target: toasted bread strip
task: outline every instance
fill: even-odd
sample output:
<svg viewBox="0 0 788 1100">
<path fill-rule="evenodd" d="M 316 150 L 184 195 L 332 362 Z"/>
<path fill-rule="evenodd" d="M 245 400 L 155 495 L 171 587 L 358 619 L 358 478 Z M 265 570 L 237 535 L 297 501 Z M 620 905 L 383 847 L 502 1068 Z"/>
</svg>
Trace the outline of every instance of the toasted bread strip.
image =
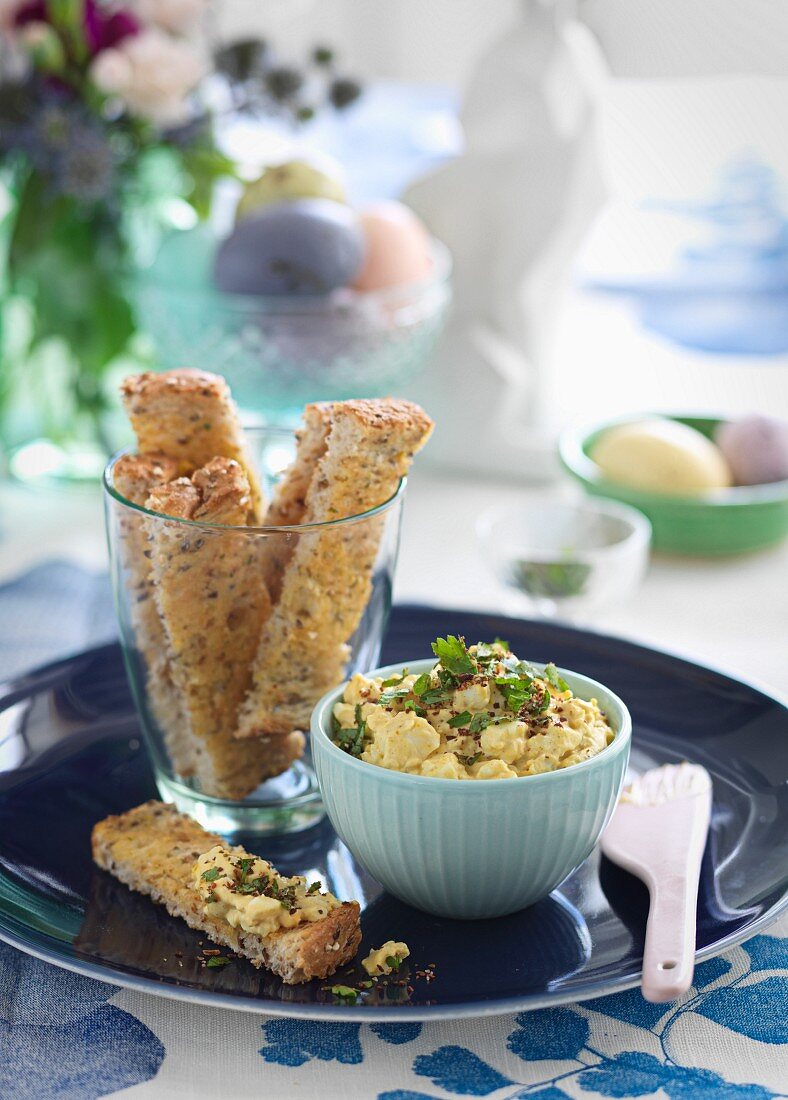
<svg viewBox="0 0 788 1100">
<path fill-rule="evenodd" d="M 194 772 L 192 741 L 180 691 L 173 681 L 166 638 L 155 598 L 147 528 L 144 514 L 123 508 L 120 514 L 119 522 L 122 560 L 130 593 L 131 618 L 136 645 L 145 662 L 147 672 L 146 691 L 152 716 L 162 732 L 176 774 L 186 779 Z M 176 460 L 160 454 L 146 455 L 126 455 L 120 456 L 113 469 L 113 485 L 120 494 L 134 504 L 144 505 L 154 487 L 172 480 L 178 473 Z"/>
<path fill-rule="evenodd" d="M 265 517 L 265 526 L 290 526 L 302 523 L 306 507 L 306 497 L 318 463 L 325 454 L 331 422 L 331 403 L 316 403 L 305 407 L 303 427 L 296 433 L 297 447 L 295 459 L 285 472 L 277 487 Z M 298 535 L 284 535 L 265 538 L 263 545 L 263 572 L 272 602 L 276 603 L 281 593 L 282 579 L 286 565 L 292 555 Z"/>
<path fill-rule="evenodd" d="M 228 385 L 223 378 L 204 371 L 184 368 L 162 373 L 148 372 L 126 378 L 121 385 L 123 403 L 137 438 L 139 452 L 159 452 L 179 460 L 179 474 L 190 474 L 217 456 L 235 459 L 245 470 L 251 490 L 250 523 L 258 523 L 265 509 L 257 473 L 250 456 Z"/>
<path fill-rule="evenodd" d="M 327 976 L 354 957 L 360 943 L 359 904 L 347 901 L 319 921 L 305 922 L 291 929 L 281 930 L 264 937 L 233 927 L 225 920 L 207 915 L 203 910 L 203 901 L 192 885 L 193 866 L 199 856 L 223 841 L 218 835 L 208 833 L 197 823 L 168 804 L 148 802 L 122 815 L 108 817 L 93 828 L 92 852 L 95 863 L 133 889 L 164 905 L 171 915 L 182 918 L 190 927 L 203 932 L 214 942 L 225 946 L 249 959 L 256 968 L 267 967 L 289 985 Z M 234 855 L 248 855 L 243 849 L 235 848 Z"/>
<path fill-rule="evenodd" d="M 385 513 L 365 520 L 301 534 L 284 575 L 280 597 L 263 629 L 255 662 L 253 687 L 242 706 L 238 737 L 250 737 L 307 727 L 312 707 L 322 694 L 343 679 L 348 643 L 365 612 L 371 591 L 372 575 L 386 520 Z M 385 502 L 395 493 L 401 477 L 407 472 L 414 454 L 423 446 L 432 431 L 432 422 L 420 407 L 401 399 L 347 401 L 334 404 L 327 450 L 316 469 L 307 496 L 304 522 L 315 523 L 356 515 Z"/>
<path fill-rule="evenodd" d="M 240 753 L 233 737 L 239 706 L 249 686 L 251 666 L 263 622 L 271 607 L 267 592 L 261 580 L 256 542 L 242 527 L 249 510 L 249 484 L 237 460 L 216 457 L 189 479 L 181 478 L 153 490 L 146 506 L 173 519 L 148 520 L 156 601 L 164 624 L 173 679 L 181 690 L 195 744 L 195 771 L 204 793 L 240 800 L 264 779 L 285 769 L 303 749 L 303 737 L 291 739 L 272 753 L 268 744 L 249 742 Z M 176 519 L 239 527 L 237 531 L 224 528 L 190 527 Z"/>
</svg>

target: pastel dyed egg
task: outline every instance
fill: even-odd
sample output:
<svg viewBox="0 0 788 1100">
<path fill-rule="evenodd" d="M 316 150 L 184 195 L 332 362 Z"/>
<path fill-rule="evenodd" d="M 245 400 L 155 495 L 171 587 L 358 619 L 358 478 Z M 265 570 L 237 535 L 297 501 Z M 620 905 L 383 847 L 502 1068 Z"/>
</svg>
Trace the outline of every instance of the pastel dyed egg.
<svg viewBox="0 0 788 1100">
<path fill-rule="evenodd" d="M 214 267 L 215 282 L 221 291 L 253 295 L 322 295 L 351 282 L 361 269 L 364 252 L 364 238 L 356 216 L 347 206 L 327 199 L 302 199 L 267 207 L 241 220 L 218 250 Z"/>
<path fill-rule="evenodd" d="M 246 184 L 236 211 L 237 222 L 264 207 L 291 200 L 303 198 L 324 198 L 340 203 L 346 203 L 346 192 L 337 172 L 336 176 L 320 166 L 305 160 L 295 159 L 284 163 L 267 167 L 258 179 Z"/>
<path fill-rule="evenodd" d="M 432 243 L 427 229 L 417 216 L 404 204 L 393 201 L 375 203 L 363 209 L 359 216 L 365 242 L 365 255 L 363 264 L 352 285 L 359 291 L 373 291 L 393 286 L 415 283 L 427 279 L 433 268 Z"/>
<path fill-rule="evenodd" d="M 775 482 L 788 479 L 788 421 L 760 415 L 752 415 L 739 419 L 721 423 L 715 433 L 715 440 L 730 466 L 735 483 L 742 485 L 752 485 Z"/>
<path fill-rule="evenodd" d="M 620 425 L 607 430 L 592 447 L 591 456 L 607 479 L 619 485 L 641 490 L 674 495 L 688 495 L 729 487 L 732 481 L 731 472 L 723 455 L 717 446 L 697 430 L 674 420 L 655 418 Z"/>
</svg>

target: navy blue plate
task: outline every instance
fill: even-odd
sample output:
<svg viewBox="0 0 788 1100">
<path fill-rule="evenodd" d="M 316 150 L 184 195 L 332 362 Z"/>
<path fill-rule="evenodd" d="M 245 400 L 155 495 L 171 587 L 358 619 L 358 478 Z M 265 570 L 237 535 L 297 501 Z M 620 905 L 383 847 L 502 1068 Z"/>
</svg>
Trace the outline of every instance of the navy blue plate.
<svg viewBox="0 0 788 1100">
<path fill-rule="evenodd" d="M 392 898 L 358 866 L 326 822 L 302 834 L 266 842 L 264 854 L 284 872 L 322 876 L 339 896 L 359 898 L 363 909 L 363 954 L 390 937 L 407 941 L 413 952 L 405 975 L 413 989 L 389 983 L 354 1006 L 339 1005 L 322 982 L 293 988 L 239 960 L 221 969 L 205 969 L 200 962 L 200 935 L 92 866 L 88 844 L 92 825 L 108 814 L 121 812 L 155 795 L 118 649 L 114 644 L 56 664 L 6 686 L 0 695 L 0 936 L 17 947 L 66 968 L 148 992 L 261 1013 L 329 1019 L 420 1020 L 501 1013 L 581 1000 L 628 988 L 639 981 L 648 895 L 639 882 L 595 854 L 548 899 L 521 913 L 493 921 L 471 923 L 442 920 L 417 912 Z M 698 903 L 697 953 L 700 960 L 725 950 L 772 922 L 788 903 L 788 711 L 782 703 L 749 685 L 678 658 L 619 640 L 560 626 L 457 611 L 401 607 L 393 612 L 382 661 L 398 663 L 425 655 L 433 638 L 454 631 L 474 640 L 504 636 L 523 657 L 560 664 L 605 682 L 628 703 L 634 719 L 632 762 L 636 769 L 688 759 L 706 766 L 714 780 L 714 808 Z M 334 979 L 352 985 L 364 975 L 357 969 Z M 427 964 L 434 964 L 435 981 L 416 976 Z"/>
</svg>

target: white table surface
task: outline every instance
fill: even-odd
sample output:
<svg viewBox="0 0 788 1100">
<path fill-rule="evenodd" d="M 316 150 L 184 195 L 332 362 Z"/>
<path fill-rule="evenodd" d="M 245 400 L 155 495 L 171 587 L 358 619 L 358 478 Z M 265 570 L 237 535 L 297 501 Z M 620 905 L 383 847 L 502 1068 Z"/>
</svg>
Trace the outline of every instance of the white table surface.
<svg viewBox="0 0 788 1100">
<path fill-rule="evenodd" d="M 675 651 L 704 663 L 750 677 L 773 692 L 788 695 L 788 542 L 779 547 L 752 555 L 723 559 L 697 559 L 655 555 L 644 584 L 625 604 L 602 611 L 596 629 Z M 518 485 L 454 479 L 417 466 L 409 484 L 395 597 L 398 602 L 419 602 L 519 614 L 518 597 L 504 590 L 485 563 L 475 532 L 475 519 L 488 505 L 509 503 L 512 508 L 537 491 Z M 47 559 L 69 560 L 98 571 L 107 567 L 99 491 L 32 491 L 10 483 L 0 484 L 0 583 Z"/>
</svg>

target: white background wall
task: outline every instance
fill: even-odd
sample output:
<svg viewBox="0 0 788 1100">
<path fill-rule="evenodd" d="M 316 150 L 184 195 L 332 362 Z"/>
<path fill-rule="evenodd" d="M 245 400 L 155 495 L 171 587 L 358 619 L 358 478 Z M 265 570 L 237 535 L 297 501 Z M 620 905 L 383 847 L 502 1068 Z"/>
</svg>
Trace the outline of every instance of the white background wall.
<svg viewBox="0 0 788 1100">
<path fill-rule="evenodd" d="M 422 82 L 460 83 L 483 48 L 511 21 L 518 0 L 224 0 L 219 18 L 226 33 L 253 32 L 271 35 L 284 55 L 297 56 L 316 42 L 324 41 L 340 50 L 345 67 L 363 77 L 393 78 Z"/>
</svg>

